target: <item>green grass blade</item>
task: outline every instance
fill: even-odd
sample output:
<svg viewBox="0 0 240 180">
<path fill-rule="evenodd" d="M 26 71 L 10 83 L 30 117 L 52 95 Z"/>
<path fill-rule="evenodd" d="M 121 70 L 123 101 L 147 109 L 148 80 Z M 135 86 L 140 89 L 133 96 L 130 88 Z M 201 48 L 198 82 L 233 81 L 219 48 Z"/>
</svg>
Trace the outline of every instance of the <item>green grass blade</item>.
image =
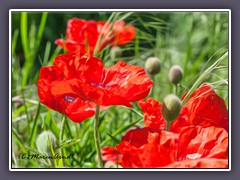
<svg viewBox="0 0 240 180">
<path fill-rule="evenodd" d="M 67 117 L 65 116 L 63 116 L 63 118 L 60 131 L 60 137 L 59 138 L 60 142 L 63 141 L 64 133 L 64 128 L 66 123 Z"/>
<path fill-rule="evenodd" d="M 41 40 L 44 30 L 48 14 L 48 12 L 43 12 L 41 20 L 39 27 L 39 28 L 36 39 L 35 48 L 35 52 L 36 54 L 39 47 Z"/>
<path fill-rule="evenodd" d="M 21 40 L 24 53 L 25 61 L 24 65 L 24 69 L 22 81 L 22 87 L 24 87 L 27 83 L 27 81 L 29 73 L 30 67 L 29 69 L 31 62 L 30 64 L 31 59 L 30 58 L 31 54 L 29 48 L 29 46 L 28 41 L 29 43 L 28 36 L 28 17 L 27 12 L 22 12 L 21 15 L 20 27 L 21 31 Z"/>
<path fill-rule="evenodd" d="M 31 134 L 30 139 L 30 146 L 32 149 L 35 145 L 35 141 L 37 133 L 37 129 L 38 125 L 37 123 L 40 112 L 41 106 L 40 101 L 37 108 L 37 110 L 34 120 L 34 124 L 33 125 Z"/>
<path fill-rule="evenodd" d="M 19 31 L 17 28 L 14 32 L 12 40 L 12 56 L 15 52 L 15 51 L 17 43 L 19 32 Z"/>
<path fill-rule="evenodd" d="M 48 65 L 52 65 L 54 62 L 55 56 L 56 58 L 57 54 L 58 56 L 61 51 L 61 47 L 59 46 L 57 46 L 54 51 L 51 57 L 50 56 L 50 60 L 48 64 Z"/>
<path fill-rule="evenodd" d="M 29 43 L 28 38 L 28 33 L 27 26 L 28 28 L 27 21 L 28 17 L 27 16 L 27 12 L 22 12 L 21 15 L 21 23 L 20 21 L 21 25 L 20 23 L 21 33 L 21 38 L 23 49 L 25 56 L 26 59 L 28 59 L 30 53 L 29 50 L 28 41 Z"/>
<path fill-rule="evenodd" d="M 13 127 L 12 129 L 12 134 L 13 136 L 11 137 L 14 137 L 20 149 L 21 150 L 23 150 L 21 151 L 25 153 L 28 151 L 25 150 L 23 142 L 22 142 L 20 137 L 18 135 L 15 129 Z"/>
<path fill-rule="evenodd" d="M 51 47 L 51 43 L 49 42 L 47 42 L 44 55 L 43 62 L 43 66 L 46 66 L 48 62 L 50 54 Z"/>
<path fill-rule="evenodd" d="M 143 115 L 134 109 L 132 108 L 130 108 L 130 110 L 142 118 L 145 117 Z"/>
<path fill-rule="evenodd" d="M 63 140 L 63 141 L 59 143 L 58 147 L 55 149 L 62 149 L 62 148 L 67 146 L 68 147 L 75 144 L 79 143 L 81 140 L 82 139 L 66 139 L 68 140 Z"/>
<path fill-rule="evenodd" d="M 30 29 L 29 32 L 29 39 L 28 37 L 29 41 L 28 43 L 29 45 L 29 51 L 31 52 L 31 56 L 34 52 L 35 45 L 36 37 L 35 39 L 36 33 L 36 27 L 35 23 L 31 23 Z"/>
<path fill-rule="evenodd" d="M 182 104 L 184 105 L 189 98 L 198 86 L 202 83 L 203 83 L 203 82 L 208 75 L 211 74 L 212 71 L 224 60 L 228 57 L 228 52 L 227 52 L 219 58 L 216 62 L 204 71 L 201 75 L 196 81 L 188 92 L 184 99 L 183 100 Z"/>
<path fill-rule="evenodd" d="M 120 144 L 118 143 L 122 142 L 115 137 L 108 133 L 106 134 L 113 140 L 115 144 Z"/>
</svg>

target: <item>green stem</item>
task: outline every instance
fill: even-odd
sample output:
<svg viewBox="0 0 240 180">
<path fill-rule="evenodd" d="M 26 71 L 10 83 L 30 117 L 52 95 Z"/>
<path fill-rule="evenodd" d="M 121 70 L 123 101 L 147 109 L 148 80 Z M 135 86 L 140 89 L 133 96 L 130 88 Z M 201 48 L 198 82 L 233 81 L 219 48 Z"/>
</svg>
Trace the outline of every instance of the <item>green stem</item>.
<svg viewBox="0 0 240 180">
<path fill-rule="evenodd" d="M 174 92 L 177 97 L 178 91 L 178 85 L 176 83 L 174 86 L 175 88 L 174 89 L 175 91 Z"/>
<path fill-rule="evenodd" d="M 154 98 L 153 97 L 154 93 L 155 79 L 154 77 L 156 77 L 154 75 L 151 76 L 153 83 L 153 85 L 151 90 L 150 97 Z"/>
<path fill-rule="evenodd" d="M 63 140 L 64 130 L 65 123 L 67 118 L 65 115 L 63 118 L 61 127 L 60 132 L 60 142 Z"/>
<path fill-rule="evenodd" d="M 64 131 L 64 127 L 66 123 L 67 116 L 63 116 L 62 124 L 61 127 L 60 131 L 59 142 L 62 142 L 63 141 Z M 61 149 L 61 153 L 60 151 L 61 155 L 63 155 L 63 146 Z M 62 163 L 63 165 L 63 162 Z"/>
<path fill-rule="evenodd" d="M 167 121 L 166 131 L 167 129 L 169 131 L 170 130 L 170 126 L 172 122 L 173 121 Z"/>
<path fill-rule="evenodd" d="M 99 126 L 99 116 L 100 106 L 98 105 L 96 105 L 95 117 L 94 126 L 94 138 L 96 150 L 98 159 L 98 166 L 99 168 L 103 168 L 103 163 L 100 150 L 100 141 L 98 128 Z"/>
</svg>

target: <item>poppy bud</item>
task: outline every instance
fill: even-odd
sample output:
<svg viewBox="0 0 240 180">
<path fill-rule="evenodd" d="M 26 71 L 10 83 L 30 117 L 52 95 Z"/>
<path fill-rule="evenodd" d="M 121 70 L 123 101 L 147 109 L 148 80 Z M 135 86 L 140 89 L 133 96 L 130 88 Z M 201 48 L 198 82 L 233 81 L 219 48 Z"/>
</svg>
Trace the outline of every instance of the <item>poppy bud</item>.
<svg viewBox="0 0 240 180">
<path fill-rule="evenodd" d="M 56 138 L 54 134 L 50 131 L 44 131 L 40 134 L 39 134 L 36 140 L 36 144 L 38 151 L 42 154 L 46 155 L 51 154 L 51 143 L 54 150 L 55 147 L 56 149 Z"/>
<path fill-rule="evenodd" d="M 169 81 L 173 83 L 174 84 L 178 84 L 182 79 L 183 75 L 183 71 L 181 67 L 177 65 L 173 65 L 175 66 L 172 66 L 169 72 Z"/>
<path fill-rule="evenodd" d="M 120 47 L 118 46 L 113 46 L 110 51 L 110 57 L 113 59 L 121 57 L 122 53 L 122 51 Z"/>
<path fill-rule="evenodd" d="M 178 117 L 179 113 L 180 113 L 181 105 L 181 101 L 177 96 L 173 94 L 171 94 L 167 95 L 164 99 L 162 109 L 162 113 L 164 118 L 169 122 L 170 122 Z"/>
<path fill-rule="evenodd" d="M 150 57 L 146 60 L 145 67 L 145 68 L 148 74 L 153 75 L 155 75 L 160 72 L 161 66 L 160 60 L 156 57 Z"/>
</svg>

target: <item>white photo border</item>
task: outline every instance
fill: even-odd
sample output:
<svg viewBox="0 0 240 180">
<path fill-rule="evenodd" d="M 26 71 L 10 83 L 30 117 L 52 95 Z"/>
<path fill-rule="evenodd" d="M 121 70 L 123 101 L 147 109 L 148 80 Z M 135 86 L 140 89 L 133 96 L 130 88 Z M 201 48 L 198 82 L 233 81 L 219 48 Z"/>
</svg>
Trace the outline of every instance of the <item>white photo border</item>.
<svg viewBox="0 0 240 180">
<path fill-rule="evenodd" d="M 9 92 L 10 90 L 9 97 L 9 171 L 231 171 L 231 10 L 229 9 L 10 9 L 9 12 Z M 12 168 L 12 107 L 11 109 L 12 103 L 12 92 L 11 94 L 12 88 L 11 84 L 12 72 L 12 60 L 11 47 L 12 37 L 11 33 L 12 27 L 11 22 L 12 24 L 12 12 L 101 12 L 106 12 L 228 12 L 228 80 L 228 97 L 229 104 L 228 102 L 229 122 L 229 149 L 228 168 L 203 168 L 199 169 L 185 168 L 142 168 L 137 169 L 123 168 L 124 169 L 116 168 L 111 168 L 113 169 L 107 168 Z"/>
</svg>

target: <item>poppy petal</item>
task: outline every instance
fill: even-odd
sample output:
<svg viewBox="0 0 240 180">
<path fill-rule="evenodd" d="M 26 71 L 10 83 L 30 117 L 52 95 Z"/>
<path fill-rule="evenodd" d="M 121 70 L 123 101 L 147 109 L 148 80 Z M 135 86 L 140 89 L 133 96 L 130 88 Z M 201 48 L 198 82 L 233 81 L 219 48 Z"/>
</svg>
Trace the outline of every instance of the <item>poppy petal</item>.
<svg viewBox="0 0 240 180">
<path fill-rule="evenodd" d="M 166 126 L 166 121 L 163 117 L 162 112 L 162 103 L 161 103 L 157 101 L 152 98 L 150 98 L 146 100 L 141 100 L 138 105 L 140 106 L 144 114 L 144 125 L 145 127 L 149 127 L 157 129 L 164 130 Z"/>
<path fill-rule="evenodd" d="M 150 78 L 146 73 L 143 68 L 139 66 L 129 65 L 122 61 L 117 61 L 119 62 L 115 65 L 108 68 L 105 68 L 103 74 L 102 79 L 102 83 L 103 85 L 111 87 L 111 91 L 115 92 L 115 94 L 119 94 L 126 99 L 131 102 L 137 101 L 146 97 L 148 94 L 153 84 L 153 83 Z"/>
<path fill-rule="evenodd" d="M 189 126 L 181 129 L 179 137 L 179 143 L 178 158 L 181 159 L 189 159 L 210 158 L 226 158 L 228 153 L 228 134 L 226 130 L 222 128 L 218 128 L 213 126 L 205 128 L 204 128 L 200 126 Z"/>
<path fill-rule="evenodd" d="M 106 146 L 102 148 L 101 151 L 102 159 L 104 162 L 111 161 L 115 163 L 121 164 L 122 162 L 122 155 L 120 154 L 119 153 L 116 148 L 108 146 Z"/>
<path fill-rule="evenodd" d="M 203 159 L 191 160 L 184 160 L 179 162 L 175 162 L 168 165 L 162 168 L 228 168 L 228 160 L 226 159 L 208 158 L 201 158 Z"/>
<path fill-rule="evenodd" d="M 37 83 L 38 87 L 38 93 L 40 100 L 40 102 L 44 104 L 50 108 L 68 116 L 69 118 L 75 122 L 81 122 L 86 119 L 86 118 L 91 117 L 95 114 L 95 110 L 96 104 L 92 102 L 86 101 L 80 98 L 76 94 L 72 89 L 72 84 L 70 87 L 69 83 L 73 83 L 74 81 L 75 80 L 67 81 L 63 79 L 65 78 L 61 72 L 60 73 L 56 67 L 57 66 L 52 66 L 48 67 L 44 67 L 40 69 L 40 75 L 39 79 Z M 101 110 L 105 109 L 105 107 L 104 106 Z"/>
<path fill-rule="evenodd" d="M 132 130 L 126 133 L 126 135 L 122 138 L 122 142 L 116 146 L 118 151 L 122 154 L 122 167 L 141 168 L 145 167 L 147 168 L 151 168 L 155 167 L 164 166 L 175 161 L 177 153 L 177 148 L 178 134 L 172 133 L 173 132 L 162 131 L 146 127 L 141 129 Z"/>
</svg>

